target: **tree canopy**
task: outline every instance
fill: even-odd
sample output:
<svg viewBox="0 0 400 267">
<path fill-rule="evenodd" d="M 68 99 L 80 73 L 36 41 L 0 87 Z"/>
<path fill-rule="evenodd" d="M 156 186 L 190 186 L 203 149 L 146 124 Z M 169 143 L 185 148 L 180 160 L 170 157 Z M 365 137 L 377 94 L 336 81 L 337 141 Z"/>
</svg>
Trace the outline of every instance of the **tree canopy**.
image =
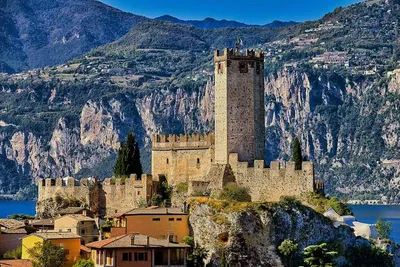
<svg viewBox="0 0 400 267">
<path fill-rule="evenodd" d="M 42 243 L 38 242 L 35 246 L 27 250 L 29 254 L 33 265 L 33 267 L 62 267 L 66 261 L 64 248 L 58 245 L 52 243 L 51 241 L 46 240 Z"/>
<path fill-rule="evenodd" d="M 295 162 L 295 169 L 297 170 L 301 170 L 302 168 L 302 163 L 303 159 L 302 154 L 300 142 L 298 138 L 296 136 L 293 142 L 293 145 L 292 160 L 293 161 Z"/>
<path fill-rule="evenodd" d="M 392 229 L 392 224 L 391 222 L 386 220 L 387 219 L 379 218 L 376 223 L 375 228 L 379 238 L 384 239 L 389 239 Z"/>
<path fill-rule="evenodd" d="M 141 163 L 140 158 L 140 152 L 138 144 L 132 132 L 129 132 L 127 136 L 126 142 L 121 142 L 120 148 L 118 152 L 118 156 L 114 168 L 114 176 L 120 178 L 128 177 L 132 174 L 136 174 L 140 178 L 143 172 Z"/>
</svg>

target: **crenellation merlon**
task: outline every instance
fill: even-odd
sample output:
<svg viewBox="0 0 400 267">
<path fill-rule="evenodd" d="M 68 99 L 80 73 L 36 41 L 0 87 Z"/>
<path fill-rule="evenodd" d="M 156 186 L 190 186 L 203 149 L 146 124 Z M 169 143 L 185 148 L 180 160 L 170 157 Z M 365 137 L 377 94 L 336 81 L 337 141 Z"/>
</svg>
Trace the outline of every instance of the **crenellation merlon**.
<svg viewBox="0 0 400 267">
<path fill-rule="evenodd" d="M 155 150 L 185 149 L 198 148 L 208 148 L 212 147 L 215 143 L 215 137 L 214 133 L 210 133 L 206 134 L 194 134 L 190 135 L 186 134 L 176 135 L 152 135 L 152 149 Z"/>
<path fill-rule="evenodd" d="M 230 59 L 241 60 L 253 60 L 260 61 L 264 62 L 264 53 L 260 51 L 258 51 L 246 49 L 244 54 L 240 52 L 238 54 L 234 49 L 230 49 L 226 48 L 221 52 L 220 50 L 215 50 L 214 53 L 214 61 L 216 62 L 225 61 Z"/>
</svg>

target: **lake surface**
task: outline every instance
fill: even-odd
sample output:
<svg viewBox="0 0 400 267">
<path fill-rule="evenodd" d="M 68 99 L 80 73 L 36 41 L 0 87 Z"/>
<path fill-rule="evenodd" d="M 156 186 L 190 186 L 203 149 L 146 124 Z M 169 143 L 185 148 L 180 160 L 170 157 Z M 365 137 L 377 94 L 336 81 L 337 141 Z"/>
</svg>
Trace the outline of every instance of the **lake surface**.
<svg viewBox="0 0 400 267">
<path fill-rule="evenodd" d="M 392 239 L 399 243 L 400 243 L 400 206 L 373 205 L 350 205 L 351 208 L 357 221 L 367 223 L 374 224 L 380 217 L 392 222 L 392 233 L 391 235 Z"/>
<path fill-rule="evenodd" d="M 0 218 L 7 218 L 7 216 L 14 214 L 20 214 L 35 215 L 35 208 L 36 202 L 32 201 L 8 201 L 0 200 Z"/>
</svg>

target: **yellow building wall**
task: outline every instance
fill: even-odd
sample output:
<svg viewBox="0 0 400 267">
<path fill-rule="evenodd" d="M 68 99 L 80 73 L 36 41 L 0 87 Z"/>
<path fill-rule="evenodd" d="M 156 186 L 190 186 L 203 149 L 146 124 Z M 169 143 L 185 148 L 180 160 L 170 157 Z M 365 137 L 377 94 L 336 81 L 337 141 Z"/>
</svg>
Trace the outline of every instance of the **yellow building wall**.
<svg viewBox="0 0 400 267">
<path fill-rule="evenodd" d="M 63 246 L 65 250 L 68 250 L 69 252 L 66 256 L 67 261 L 64 265 L 64 267 L 72 267 L 80 258 L 80 239 L 55 239 L 53 240 L 49 240 L 54 244 L 55 244 Z M 31 235 L 24 238 L 23 237 L 22 244 L 22 259 L 29 260 L 31 260 L 28 250 L 32 248 L 38 243 L 43 243 L 44 241 L 43 239 L 39 237 L 34 235 Z"/>
<path fill-rule="evenodd" d="M 81 236 L 84 244 L 91 243 L 89 242 L 97 241 L 99 237 L 99 233 L 95 222 L 93 221 L 86 221 L 82 223 L 69 216 L 64 216 L 55 220 L 54 225 L 54 230 L 56 231 L 60 231 L 65 232 L 70 230 L 73 233 Z"/>
<path fill-rule="evenodd" d="M 127 216 L 127 234 L 135 233 L 139 233 L 143 235 L 148 235 L 154 238 L 160 239 L 161 238 L 167 238 L 170 233 L 177 236 L 178 242 L 183 242 L 183 237 L 188 236 L 189 234 L 189 230 L 188 215 L 136 215 L 132 216 Z M 154 221 L 155 218 L 159 218 L 159 221 Z M 181 221 L 176 220 L 181 218 Z"/>
</svg>

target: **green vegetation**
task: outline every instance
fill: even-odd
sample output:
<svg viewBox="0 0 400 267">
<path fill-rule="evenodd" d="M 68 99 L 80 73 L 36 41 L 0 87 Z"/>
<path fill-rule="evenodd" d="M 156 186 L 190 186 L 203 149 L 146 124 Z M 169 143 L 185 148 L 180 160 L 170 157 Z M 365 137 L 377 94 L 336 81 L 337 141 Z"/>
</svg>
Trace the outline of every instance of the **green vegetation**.
<svg viewBox="0 0 400 267">
<path fill-rule="evenodd" d="M 380 239 L 389 239 L 392 231 L 392 223 L 383 218 L 379 218 L 376 223 L 375 228 L 376 231 Z"/>
<path fill-rule="evenodd" d="M 3 258 L 6 259 L 21 259 L 22 255 L 22 247 L 20 246 L 15 249 L 10 251 L 8 251 L 3 254 Z"/>
<path fill-rule="evenodd" d="M 82 259 L 78 260 L 73 266 L 74 267 L 94 267 L 94 263 L 90 260 Z"/>
<path fill-rule="evenodd" d="M 384 250 L 374 245 L 370 244 L 366 244 L 351 248 L 350 250 L 346 251 L 345 255 L 346 259 L 350 262 L 351 266 L 374 267 L 378 266 L 383 267 L 390 267 L 394 266 L 393 263 L 393 255 L 389 254 Z"/>
<path fill-rule="evenodd" d="M 240 186 L 235 183 L 228 183 L 219 193 L 218 199 L 221 200 L 233 201 L 244 202 L 251 202 L 251 197 L 248 189 Z"/>
<path fill-rule="evenodd" d="M 165 176 L 161 176 L 158 185 L 157 190 L 157 194 L 153 195 L 149 203 L 153 206 L 163 206 L 168 207 L 171 203 L 172 187 L 168 185 L 168 182 Z"/>
<path fill-rule="evenodd" d="M 311 207 L 321 214 L 325 212 L 330 208 L 333 208 L 338 214 L 342 216 L 347 215 L 352 215 L 352 213 L 348 205 L 347 205 L 340 201 L 337 197 L 327 198 L 319 194 L 315 193 L 305 193 L 301 195 L 301 198 L 305 204 L 309 205 Z"/>
<path fill-rule="evenodd" d="M 296 255 L 298 251 L 298 244 L 293 241 L 289 239 L 285 239 L 280 245 L 278 248 L 278 250 L 282 258 L 284 266 L 295 266 L 297 262 Z"/>
<path fill-rule="evenodd" d="M 338 254 L 338 252 L 334 251 L 329 251 L 326 243 L 323 243 L 319 245 L 312 245 L 305 248 L 303 253 L 304 257 L 304 262 L 306 266 L 315 267 L 333 267 L 333 260 Z"/>
<path fill-rule="evenodd" d="M 301 170 L 302 168 L 302 163 L 303 159 L 302 155 L 301 146 L 298 138 L 296 136 L 293 142 L 292 153 L 292 161 L 295 162 L 295 169 L 297 170 Z"/>
<path fill-rule="evenodd" d="M 13 214 L 8 216 L 9 219 L 13 219 L 21 221 L 35 219 L 35 216 L 28 215 L 24 214 Z"/>
<path fill-rule="evenodd" d="M 142 172 L 142 166 L 140 160 L 140 153 L 139 146 L 132 132 L 129 132 L 125 143 L 121 141 L 120 147 L 114 169 L 114 176 L 117 178 L 128 178 L 132 174 L 136 174 L 139 180 L 141 178 Z"/>
<path fill-rule="evenodd" d="M 64 248 L 51 242 L 51 241 L 46 240 L 42 243 L 36 243 L 34 247 L 27 250 L 29 254 L 33 265 L 33 267 L 62 267 L 66 261 Z"/>
<path fill-rule="evenodd" d="M 183 183 L 178 183 L 180 184 L 176 185 L 176 192 L 179 193 L 187 193 L 188 191 L 189 186 L 188 183 L 184 182 L 181 182 Z"/>
<path fill-rule="evenodd" d="M 205 259 L 207 255 L 207 251 L 203 248 L 201 247 L 197 244 L 195 244 L 194 238 L 190 236 L 186 236 L 183 238 L 183 242 L 191 247 L 187 259 L 187 266 L 190 267 L 200 267 L 205 266 L 204 263 L 204 259 Z"/>
</svg>

